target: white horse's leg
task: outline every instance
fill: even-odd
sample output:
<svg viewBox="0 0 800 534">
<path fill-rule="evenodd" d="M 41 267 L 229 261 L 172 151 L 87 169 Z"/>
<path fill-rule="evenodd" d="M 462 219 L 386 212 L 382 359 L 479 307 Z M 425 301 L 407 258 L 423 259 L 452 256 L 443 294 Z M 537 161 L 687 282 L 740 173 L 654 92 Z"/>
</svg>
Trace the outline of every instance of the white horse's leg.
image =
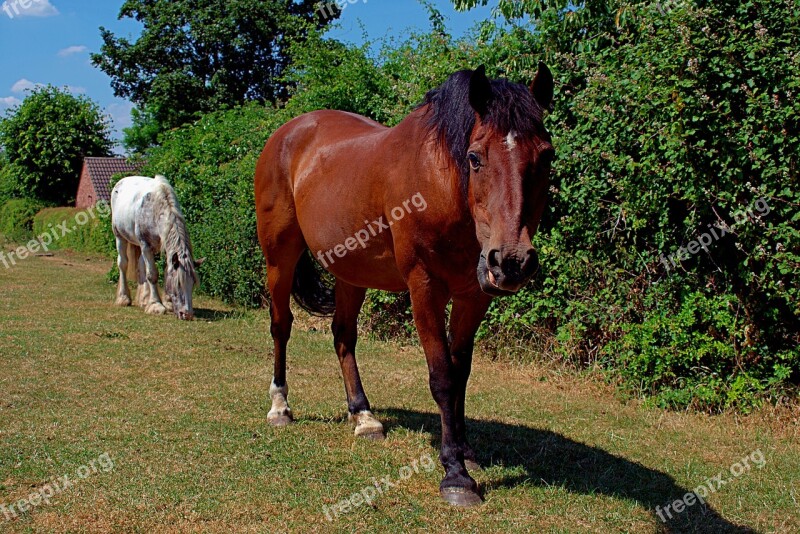
<svg viewBox="0 0 800 534">
<path fill-rule="evenodd" d="M 129 306 L 131 303 L 130 293 L 127 284 L 127 271 L 129 263 L 127 253 L 127 248 L 128 244 L 126 240 L 116 235 L 116 245 L 118 253 L 117 261 L 119 270 L 119 277 L 117 293 L 115 304 L 118 306 Z"/>
<path fill-rule="evenodd" d="M 163 294 L 163 303 L 168 313 L 173 313 L 174 309 L 171 297 L 166 291 Z"/>
<path fill-rule="evenodd" d="M 158 315 L 166 313 L 166 309 L 160 299 L 157 287 L 158 279 L 158 272 L 153 251 L 148 247 L 142 245 L 141 250 L 143 259 L 145 264 L 146 278 L 146 285 L 149 292 L 147 303 L 145 307 L 145 312 L 149 314 L 154 314 Z"/>
<path fill-rule="evenodd" d="M 137 255 L 137 286 L 136 305 L 140 307 L 145 307 L 148 305 L 150 298 L 150 293 L 147 281 L 145 260 L 139 248 Z"/>
</svg>

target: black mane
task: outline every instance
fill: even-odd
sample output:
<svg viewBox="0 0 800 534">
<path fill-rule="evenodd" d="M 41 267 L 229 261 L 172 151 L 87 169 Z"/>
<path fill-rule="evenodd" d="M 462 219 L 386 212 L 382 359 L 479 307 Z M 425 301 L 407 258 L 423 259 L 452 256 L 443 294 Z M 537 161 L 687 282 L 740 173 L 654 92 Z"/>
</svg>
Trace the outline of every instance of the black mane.
<svg viewBox="0 0 800 534">
<path fill-rule="evenodd" d="M 462 188 L 465 195 L 468 186 L 469 168 L 467 157 L 470 137 L 475 124 L 475 112 L 469 103 L 470 80 L 474 70 L 463 70 L 454 73 L 439 87 L 428 92 L 419 107 L 430 106 L 426 113 L 426 124 L 431 131 L 435 131 L 440 142 L 449 153 L 461 176 Z M 542 128 L 543 110 L 533 97 L 528 87 L 503 79 L 491 80 L 492 97 L 482 120 L 504 136 L 513 131 L 525 137 L 530 137 Z"/>
</svg>

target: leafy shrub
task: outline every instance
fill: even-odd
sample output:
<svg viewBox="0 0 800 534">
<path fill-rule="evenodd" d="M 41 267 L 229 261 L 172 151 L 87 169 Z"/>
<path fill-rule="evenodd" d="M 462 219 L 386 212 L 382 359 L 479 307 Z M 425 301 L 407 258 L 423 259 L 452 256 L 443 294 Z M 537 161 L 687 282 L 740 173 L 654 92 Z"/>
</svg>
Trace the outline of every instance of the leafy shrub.
<svg viewBox="0 0 800 534">
<path fill-rule="evenodd" d="M 269 135 L 289 118 L 284 112 L 255 104 L 250 104 L 239 108 L 208 114 L 194 124 L 166 133 L 162 146 L 152 150 L 148 157 L 148 163 L 143 172 L 147 175 L 164 174 L 173 186 L 180 201 L 197 259 L 205 257 L 206 261 L 199 269 L 202 291 L 232 303 L 248 306 L 260 306 L 264 300 L 265 273 L 263 256 L 257 240 L 253 183 L 256 161 Z"/>
<path fill-rule="evenodd" d="M 8 201 L 0 207 L 0 235 L 13 242 L 21 242 L 26 241 L 32 237 L 33 233 L 34 216 L 43 207 L 41 202 L 29 199 L 14 199 Z"/>
<path fill-rule="evenodd" d="M 38 198 L 53 204 L 67 205 L 74 201 L 78 186 L 84 156 L 108 156 L 113 145 L 110 139 L 110 122 L 96 103 L 83 96 L 75 96 L 67 90 L 49 86 L 33 88 L 20 105 L 8 110 L 0 121 L 0 143 L 13 170 L 14 178 L 20 192 L 27 196 Z"/>
<path fill-rule="evenodd" d="M 748 408 L 800 381 L 800 289 L 794 281 L 800 272 L 800 246 L 797 160 L 800 149 L 797 118 L 800 106 L 795 95 L 800 91 L 800 13 L 791 2 L 731 1 L 715 3 L 687 1 L 663 6 L 653 1 L 634 4 L 607 2 L 609 9 L 581 10 L 575 18 L 549 10 L 538 22 L 539 33 L 511 31 L 502 38 L 511 59 L 526 48 L 536 50 L 554 66 L 562 88 L 548 122 L 557 152 L 548 211 L 534 240 L 544 269 L 524 292 L 495 302 L 481 334 L 489 337 L 501 326 L 522 335 L 536 326 L 548 326 L 556 336 L 556 352 L 576 362 L 602 362 L 628 391 L 653 396 L 657 403 L 677 407 L 690 405 L 711 411 L 728 407 Z M 706 248 L 673 265 L 666 259 L 711 229 L 709 225 L 733 229 Z M 583 37 L 565 41 L 562 29 L 577 23 L 595 29 L 571 34 Z M 770 206 L 767 214 L 753 212 L 733 222 L 760 200 Z M 499 63 L 507 71 L 515 69 L 510 59 Z"/>
<path fill-rule="evenodd" d="M 50 250 L 67 249 L 80 252 L 104 254 L 110 257 L 115 254 L 115 245 L 110 222 L 110 216 L 105 212 L 93 209 L 89 210 L 61 207 L 63 208 L 49 208 L 38 211 L 33 220 L 33 236 L 41 236 L 48 233 L 58 236 L 49 246 Z M 64 222 L 69 232 L 62 236 Z"/>
</svg>

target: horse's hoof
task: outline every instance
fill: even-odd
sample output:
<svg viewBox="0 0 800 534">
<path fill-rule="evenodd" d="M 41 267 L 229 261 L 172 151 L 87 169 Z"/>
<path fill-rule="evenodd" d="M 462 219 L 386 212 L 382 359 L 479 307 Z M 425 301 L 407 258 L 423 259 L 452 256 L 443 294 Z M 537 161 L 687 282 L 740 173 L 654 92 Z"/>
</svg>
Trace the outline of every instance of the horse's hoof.
<svg viewBox="0 0 800 534">
<path fill-rule="evenodd" d="M 162 304 L 158 303 L 155 303 L 148 305 L 145 311 L 147 314 L 156 315 L 162 315 L 166 314 L 166 308 Z"/>
<path fill-rule="evenodd" d="M 465 507 L 470 507 L 477 506 L 483 503 L 483 500 L 480 495 L 476 492 L 467 488 L 457 487 L 446 487 L 440 489 L 440 494 L 444 501 L 454 506 Z"/>
<path fill-rule="evenodd" d="M 474 460 L 469 459 L 465 459 L 465 466 L 468 471 L 482 471 L 482 467 Z"/>
<path fill-rule="evenodd" d="M 121 296 L 123 297 L 118 297 L 115 302 L 115 305 L 118 306 L 122 307 L 126 307 L 131 305 L 131 300 L 130 298 L 126 296 Z"/>
<path fill-rule="evenodd" d="M 283 427 L 291 424 L 294 421 L 290 413 L 286 414 L 268 414 L 267 419 L 270 425 L 277 427 Z"/>
<path fill-rule="evenodd" d="M 379 441 L 385 439 L 385 435 L 383 425 L 374 417 L 372 413 L 368 411 L 364 411 L 357 414 L 349 414 L 348 419 L 355 424 L 355 436 L 367 439 Z"/>
<path fill-rule="evenodd" d="M 385 439 L 385 434 L 383 431 L 382 426 L 379 430 L 375 430 L 356 428 L 355 433 L 356 436 L 362 438 L 376 441 L 380 441 Z"/>
</svg>

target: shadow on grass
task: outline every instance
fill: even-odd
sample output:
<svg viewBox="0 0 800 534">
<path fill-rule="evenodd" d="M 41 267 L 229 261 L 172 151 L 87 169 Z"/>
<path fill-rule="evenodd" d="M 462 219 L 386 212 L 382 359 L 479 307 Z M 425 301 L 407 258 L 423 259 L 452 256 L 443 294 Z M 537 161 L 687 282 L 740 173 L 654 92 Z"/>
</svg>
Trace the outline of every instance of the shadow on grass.
<svg viewBox="0 0 800 534">
<path fill-rule="evenodd" d="M 733 524 L 707 505 L 696 504 L 679 514 L 670 509 L 671 515 L 663 511 L 666 506 L 690 493 L 691 489 L 678 486 L 670 476 L 600 449 L 579 443 L 553 432 L 512 424 L 490 421 L 467 419 L 468 437 L 478 456 L 478 462 L 485 467 L 497 465 L 509 468 L 520 468 L 525 472 L 493 481 L 482 488 L 486 493 L 500 487 L 515 487 L 526 483 L 544 486 L 560 486 L 572 492 L 586 494 L 601 494 L 635 501 L 652 513 L 661 532 L 674 533 L 756 533 L 753 529 Z M 380 410 L 379 416 L 388 429 L 396 425 L 413 431 L 432 432 L 432 446 L 439 448 L 440 422 L 438 414 L 390 408 Z M 660 507 L 665 523 L 656 515 L 656 507 Z"/>
<path fill-rule="evenodd" d="M 241 318 L 245 313 L 239 310 L 224 311 L 209 309 L 195 308 L 194 311 L 196 320 L 211 322 L 217 322 L 232 319 Z"/>
</svg>

